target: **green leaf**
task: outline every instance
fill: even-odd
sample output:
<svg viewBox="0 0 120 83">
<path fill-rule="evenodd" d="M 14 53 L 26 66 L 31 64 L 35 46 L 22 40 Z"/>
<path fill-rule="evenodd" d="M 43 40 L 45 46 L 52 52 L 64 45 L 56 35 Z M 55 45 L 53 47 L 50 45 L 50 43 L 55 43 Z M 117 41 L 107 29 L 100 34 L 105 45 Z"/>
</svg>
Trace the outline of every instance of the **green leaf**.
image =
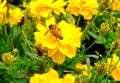
<svg viewBox="0 0 120 83">
<path fill-rule="evenodd" d="M 99 56 L 98 56 L 94 54 L 89 54 L 91 55 L 87 55 L 87 56 L 92 58 L 99 59 Z"/>
<path fill-rule="evenodd" d="M 43 59 L 41 57 L 37 57 L 37 55 L 35 54 L 33 54 L 29 52 L 25 52 L 31 59 L 35 59 L 39 61 L 43 62 Z"/>
<path fill-rule="evenodd" d="M 0 62 L 0 69 L 7 69 L 7 68 L 3 62 Z"/>
<path fill-rule="evenodd" d="M 100 82 L 103 83 L 112 83 L 114 82 L 110 82 L 112 81 L 108 79 L 109 80 L 105 79 L 104 79 Z"/>
<path fill-rule="evenodd" d="M 101 36 L 98 36 L 97 40 L 96 41 L 97 44 L 104 44 L 106 41 L 105 37 Z"/>
<path fill-rule="evenodd" d="M 95 39 L 97 39 L 98 35 L 96 33 L 89 31 L 88 30 L 89 35 L 93 37 Z"/>
<path fill-rule="evenodd" d="M 86 63 L 88 67 L 88 71 L 90 68 L 90 58 L 86 58 Z"/>
<path fill-rule="evenodd" d="M 115 42 L 115 33 L 111 31 L 109 31 L 106 36 L 106 43 L 104 44 L 106 48 L 109 48 L 111 45 L 114 40 Z"/>
</svg>

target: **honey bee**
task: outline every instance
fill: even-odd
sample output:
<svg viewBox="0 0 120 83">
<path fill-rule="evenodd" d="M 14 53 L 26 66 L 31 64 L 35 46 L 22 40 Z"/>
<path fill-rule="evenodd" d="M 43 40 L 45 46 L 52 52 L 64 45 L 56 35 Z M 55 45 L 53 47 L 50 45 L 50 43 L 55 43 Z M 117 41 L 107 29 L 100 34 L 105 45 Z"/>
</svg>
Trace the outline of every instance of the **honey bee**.
<svg viewBox="0 0 120 83">
<path fill-rule="evenodd" d="M 49 25 L 49 30 L 47 32 L 46 31 L 44 35 L 46 35 L 49 31 L 56 37 L 62 40 L 63 38 L 62 34 L 60 30 L 55 23 L 55 25 L 50 24 L 52 25 Z"/>
</svg>

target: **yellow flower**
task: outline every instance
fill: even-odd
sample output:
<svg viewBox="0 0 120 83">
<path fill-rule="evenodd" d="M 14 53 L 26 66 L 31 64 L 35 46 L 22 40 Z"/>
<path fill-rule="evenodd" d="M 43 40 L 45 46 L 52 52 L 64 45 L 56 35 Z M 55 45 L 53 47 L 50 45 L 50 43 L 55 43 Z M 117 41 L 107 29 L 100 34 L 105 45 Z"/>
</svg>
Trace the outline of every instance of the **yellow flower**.
<svg viewBox="0 0 120 83">
<path fill-rule="evenodd" d="M 29 83 L 60 83 L 61 79 L 60 81 L 57 71 L 53 70 L 55 69 L 50 69 L 49 72 L 41 74 L 33 74 L 35 75 L 31 77 Z"/>
<path fill-rule="evenodd" d="M 59 77 L 59 76 L 57 72 L 56 70 L 55 72 L 55 70 L 51 68 L 47 73 L 39 74 L 33 74 L 35 75 L 31 77 L 29 81 L 29 83 L 74 83 L 75 79 L 75 77 L 70 74 L 66 74 L 63 78 L 64 79 L 60 78 Z"/>
<path fill-rule="evenodd" d="M 13 25 L 21 21 L 22 17 L 24 16 L 22 10 L 20 8 L 16 8 L 14 9 L 10 9 L 9 12 L 9 16 L 7 20 L 11 25 Z"/>
<path fill-rule="evenodd" d="M 82 35 L 82 32 L 80 31 L 80 27 L 78 28 L 75 27 L 77 26 L 68 23 L 62 20 L 63 21 L 60 21 L 56 26 L 55 23 L 55 19 L 53 18 L 50 19 L 46 21 L 46 26 L 44 26 L 40 24 L 37 25 L 37 27 L 38 31 L 36 32 L 35 33 L 35 37 L 36 43 L 34 44 L 38 45 L 43 44 L 41 45 L 47 48 L 48 48 L 48 56 L 51 57 L 54 62 L 60 64 L 64 62 L 65 58 L 65 56 L 70 57 L 68 58 L 73 58 L 75 56 L 76 52 L 76 47 L 80 47 L 81 43 L 80 44 L 80 39 Z M 54 26 L 51 28 L 57 28 L 52 30 L 49 29 L 52 24 Z"/>
<path fill-rule="evenodd" d="M 51 13 L 53 10 L 56 14 L 65 13 L 64 11 L 64 7 L 66 4 L 67 3 L 63 1 L 65 0 L 55 0 L 57 1 L 53 0 L 33 0 L 35 1 L 30 1 L 29 6 L 28 6 L 30 9 L 31 14 L 36 17 L 38 17 L 38 18 L 42 16 L 43 17 L 48 17 Z"/>
<path fill-rule="evenodd" d="M 63 78 L 61 82 L 62 83 L 74 83 L 75 81 L 75 76 L 74 76 L 70 74 L 66 74 Z"/>
<path fill-rule="evenodd" d="M 114 0 L 112 3 L 112 10 L 115 10 L 120 11 L 120 1 L 118 0 Z"/>
<path fill-rule="evenodd" d="M 7 9 L 6 5 L 7 1 L 5 0 L 0 0 L 0 23 L 3 22 L 6 16 Z"/>
<path fill-rule="evenodd" d="M 35 75 L 31 77 L 29 81 L 29 83 L 39 83 L 42 82 L 40 83 L 45 83 L 45 79 L 46 80 L 44 75 L 37 74 L 33 74 Z"/>
<path fill-rule="evenodd" d="M 95 14 L 97 14 L 97 12 L 96 8 L 98 7 L 98 3 L 97 0 L 70 0 L 68 1 L 69 3 L 67 7 L 68 12 L 69 11 L 76 16 L 81 15 L 79 14 L 83 15 L 84 19 L 90 20 L 91 18 L 92 20 L 92 15 Z"/>
<path fill-rule="evenodd" d="M 116 54 L 112 54 L 112 56 L 113 58 L 108 58 L 107 61 L 108 62 L 108 68 L 111 73 L 112 68 L 113 70 L 112 72 L 111 75 L 115 81 L 116 80 L 116 81 L 120 81 L 120 61 L 118 62 L 119 58 Z M 115 66 L 116 63 L 118 64 Z M 116 67 L 113 69 L 114 66 Z M 118 63 L 117 62 L 118 62 Z"/>
</svg>

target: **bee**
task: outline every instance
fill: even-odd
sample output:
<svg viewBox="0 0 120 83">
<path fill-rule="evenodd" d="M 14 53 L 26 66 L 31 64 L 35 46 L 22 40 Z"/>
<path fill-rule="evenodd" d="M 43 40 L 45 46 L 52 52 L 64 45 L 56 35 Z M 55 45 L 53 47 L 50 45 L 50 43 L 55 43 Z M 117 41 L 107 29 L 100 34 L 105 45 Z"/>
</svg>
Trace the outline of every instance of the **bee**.
<svg viewBox="0 0 120 83">
<path fill-rule="evenodd" d="M 99 57 L 99 59 L 102 59 L 102 56 L 96 49 L 95 52 Z"/>
<path fill-rule="evenodd" d="M 45 50 L 42 50 L 44 49 L 40 46 L 37 46 L 36 49 L 38 53 L 38 55 L 41 55 L 39 56 L 43 55 Z"/>
<path fill-rule="evenodd" d="M 57 24 L 53 25 L 51 25 L 53 24 L 49 25 L 49 30 L 47 32 L 46 31 L 44 35 L 46 35 L 49 31 L 51 33 L 56 37 L 62 40 L 63 38 L 62 34 L 60 30 L 57 26 Z"/>
</svg>

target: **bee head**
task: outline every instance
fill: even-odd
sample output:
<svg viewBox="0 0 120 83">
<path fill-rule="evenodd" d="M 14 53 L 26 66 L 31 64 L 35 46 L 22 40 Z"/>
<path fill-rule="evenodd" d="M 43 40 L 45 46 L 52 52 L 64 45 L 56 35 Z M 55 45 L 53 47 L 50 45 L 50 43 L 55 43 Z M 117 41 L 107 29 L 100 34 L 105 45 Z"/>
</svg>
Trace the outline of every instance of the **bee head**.
<svg viewBox="0 0 120 83">
<path fill-rule="evenodd" d="M 50 26 L 49 24 L 49 29 L 55 29 L 56 27 L 56 26 L 51 24 Z"/>
</svg>

